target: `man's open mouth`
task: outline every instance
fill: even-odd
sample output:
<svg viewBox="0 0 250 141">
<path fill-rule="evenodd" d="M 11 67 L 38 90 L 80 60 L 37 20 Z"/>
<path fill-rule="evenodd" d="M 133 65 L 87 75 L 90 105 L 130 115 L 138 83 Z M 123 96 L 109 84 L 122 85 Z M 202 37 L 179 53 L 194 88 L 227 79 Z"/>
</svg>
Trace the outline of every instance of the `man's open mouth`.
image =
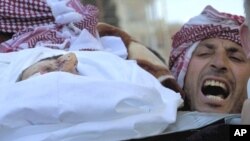
<svg viewBox="0 0 250 141">
<path fill-rule="evenodd" d="M 213 80 L 205 80 L 202 86 L 201 90 L 204 95 L 209 99 L 216 101 L 222 101 L 226 99 L 229 95 L 229 89 L 226 83 L 222 82 L 223 81 Z"/>
</svg>

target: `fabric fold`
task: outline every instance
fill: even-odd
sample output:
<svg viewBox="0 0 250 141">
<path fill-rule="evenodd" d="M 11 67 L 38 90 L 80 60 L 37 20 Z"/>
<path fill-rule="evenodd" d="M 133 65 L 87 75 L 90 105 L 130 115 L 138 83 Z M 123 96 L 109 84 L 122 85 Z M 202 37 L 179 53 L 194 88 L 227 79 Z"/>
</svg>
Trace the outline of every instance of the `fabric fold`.
<svg viewBox="0 0 250 141">
<path fill-rule="evenodd" d="M 0 135 L 2 141 L 22 141 L 31 140 L 35 141 L 52 140 L 66 140 L 70 141 L 83 140 L 102 140 L 113 141 L 144 137 L 159 134 L 172 123 L 176 120 L 177 109 L 183 102 L 180 95 L 170 89 L 163 87 L 159 81 L 153 76 L 138 66 L 136 62 L 131 60 L 126 60 L 109 52 L 103 51 L 74 51 L 78 59 L 78 64 L 77 69 L 81 75 L 76 75 L 64 72 L 54 72 L 32 77 L 32 78 L 18 82 L 9 81 L 5 82 L 1 81 L 0 86 L 1 95 L 0 96 L 1 111 L 0 116 Z M 6 70 L 15 68 L 16 77 L 25 66 L 41 58 L 66 52 L 67 51 L 38 47 L 17 52 L 12 52 L 17 60 L 23 55 L 29 58 L 27 64 L 13 65 Z M 5 73 L 4 77 L 9 77 Z"/>
</svg>

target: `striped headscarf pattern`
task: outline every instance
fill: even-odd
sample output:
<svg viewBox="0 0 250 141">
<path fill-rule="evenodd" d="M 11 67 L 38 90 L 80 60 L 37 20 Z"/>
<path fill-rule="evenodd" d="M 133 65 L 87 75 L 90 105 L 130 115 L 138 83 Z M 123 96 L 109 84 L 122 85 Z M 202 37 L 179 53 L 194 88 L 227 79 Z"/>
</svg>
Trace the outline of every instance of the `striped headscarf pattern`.
<svg viewBox="0 0 250 141">
<path fill-rule="evenodd" d="M 64 50 L 69 45 L 67 39 L 72 37 L 65 36 L 63 32 L 66 26 L 71 29 L 73 34 L 79 34 L 81 30 L 85 29 L 89 32 L 94 36 L 96 36 L 96 27 L 98 20 L 98 8 L 92 5 L 84 5 L 78 0 L 0 0 L 0 32 L 7 33 L 14 33 L 13 38 L 5 42 L 0 43 L 0 52 L 9 52 L 16 51 L 27 48 L 31 48 L 35 46 L 38 42 L 44 42 L 52 44 L 56 45 L 59 44 L 65 44 Z M 53 45 L 49 46 L 53 49 Z"/>
</svg>

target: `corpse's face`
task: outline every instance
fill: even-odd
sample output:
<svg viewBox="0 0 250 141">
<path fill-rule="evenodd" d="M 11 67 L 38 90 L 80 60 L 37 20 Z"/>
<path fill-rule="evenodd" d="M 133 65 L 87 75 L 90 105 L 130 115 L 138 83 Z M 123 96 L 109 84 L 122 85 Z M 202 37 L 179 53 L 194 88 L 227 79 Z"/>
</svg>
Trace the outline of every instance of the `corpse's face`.
<svg viewBox="0 0 250 141">
<path fill-rule="evenodd" d="M 75 55 L 76 54 L 70 53 L 63 55 L 57 58 L 55 58 L 45 59 L 34 64 L 29 67 L 25 70 L 23 72 L 21 78 L 21 80 L 23 80 L 27 79 L 36 74 L 42 74 L 40 75 L 51 72 L 58 71 L 68 72 L 74 74 L 78 74 L 76 67 L 77 65 L 77 59 Z"/>
<path fill-rule="evenodd" d="M 240 113 L 241 111 L 242 105 L 247 96 L 247 82 L 249 78 L 250 74 L 250 64 L 241 46 L 233 42 L 228 40 L 218 39 L 213 38 L 211 39 L 207 39 L 201 42 L 193 53 L 188 69 L 185 79 L 184 90 L 187 94 L 187 98 L 191 108 L 191 110 L 196 110 L 202 112 L 232 113 Z"/>
</svg>

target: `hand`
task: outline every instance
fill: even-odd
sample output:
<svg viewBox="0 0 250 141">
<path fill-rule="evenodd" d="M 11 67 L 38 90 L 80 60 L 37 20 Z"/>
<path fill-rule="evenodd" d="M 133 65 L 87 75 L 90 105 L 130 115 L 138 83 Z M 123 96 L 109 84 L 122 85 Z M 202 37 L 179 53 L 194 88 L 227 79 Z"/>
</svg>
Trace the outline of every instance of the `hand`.
<svg viewBox="0 0 250 141">
<path fill-rule="evenodd" d="M 250 125 L 250 99 L 246 99 L 248 100 L 244 100 L 246 101 L 244 102 L 241 114 L 241 122 L 242 124 L 246 124 Z"/>
</svg>

